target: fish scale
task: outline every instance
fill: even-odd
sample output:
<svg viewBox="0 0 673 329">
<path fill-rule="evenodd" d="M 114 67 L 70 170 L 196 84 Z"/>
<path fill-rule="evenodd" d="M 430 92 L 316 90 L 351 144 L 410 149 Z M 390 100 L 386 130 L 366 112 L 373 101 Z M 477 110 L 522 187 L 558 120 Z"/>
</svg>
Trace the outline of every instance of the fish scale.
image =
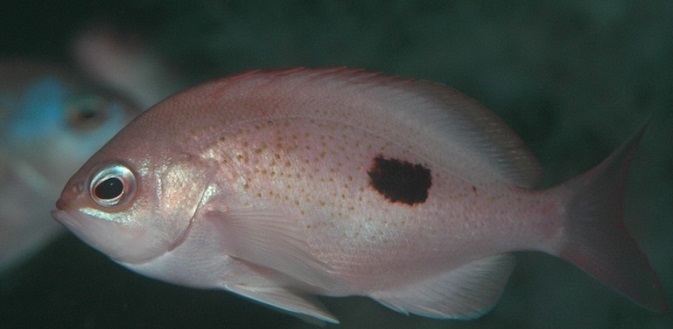
<svg viewBox="0 0 673 329">
<path fill-rule="evenodd" d="M 224 164 L 224 170 L 231 172 L 233 184 L 226 189 L 239 199 L 231 199 L 230 207 L 268 207 L 281 208 L 291 217 L 315 230 L 321 228 L 338 226 L 341 235 L 333 238 L 339 240 L 359 234 L 362 244 L 386 234 L 379 232 L 362 231 L 356 228 L 366 225 L 376 215 L 368 205 L 378 203 L 382 197 L 367 184 L 367 170 L 374 155 L 385 151 L 385 145 L 376 148 L 370 135 L 364 143 L 351 134 L 352 140 L 344 140 L 340 132 L 346 129 L 342 125 L 330 124 L 316 124 L 312 126 L 299 119 L 271 124 L 247 124 L 260 129 L 254 129 L 254 137 L 247 134 L 228 134 L 232 144 L 218 143 L 204 152 L 210 156 L 217 155 L 214 160 Z M 361 148 L 351 148 L 348 155 L 344 155 L 342 145 L 329 146 L 323 142 L 336 140 L 333 135 L 339 135 L 339 142 L 350 147 L 361 143 Z M 385 210 L 383 217 L 393 217 L 393 210 Z M 312 185 L 316 182 L 321 186 L 317 191 Z M 317 237 L 323 237 L 323 233 L 317 233 Z M 282 133 L 280 128 L 286 129 L 286 133 Z M 301 139 L 292 136 L 303 135 Z M 223 155 L 222 150 L 228 150 Z M 239 126 L 237 130 L 244 130 Z"/>
</svg>

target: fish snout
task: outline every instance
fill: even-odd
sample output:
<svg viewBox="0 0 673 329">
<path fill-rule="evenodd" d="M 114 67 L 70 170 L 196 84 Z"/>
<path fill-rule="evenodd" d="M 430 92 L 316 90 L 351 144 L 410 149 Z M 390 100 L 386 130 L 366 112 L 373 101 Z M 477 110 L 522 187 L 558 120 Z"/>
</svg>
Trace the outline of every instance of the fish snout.
<svg viewBox="0 0 673 329">
<path fill-rule="evenodd" d="M 55 204 L 56 210 L 52 211 L 52 215 L 58 211 L 65 211 L 68 209 L 72 208 L 73 203 L 85 196 L 84 180 L 79 180 L 79 181 L 68 183 L 61 193 L 59 198 Z"/>
<path fill-rule="evenodd" d="M 65 225 L 64 221 L 66 220 L 65 213 L 65 211 L 61 208 L 59 208 L 58 203 L 57 201 L 57 209 L 52 210 L 51 213 L 52 218 L 53 218 L 58 222 Z"/>
<path fill-rule="evenodd" d="M 61 198 L 60 198 L 56 201 L 55 208 L 56 206 L 56 210 L 52 211 L 52 216 L 54 212 L 54 211 L 59 210 L 64 210 L 66 207 L 67 203 Z"/>
<path fill-rule="evenodd" d="M 61 197 L 56 201 L 55 206 L 56 209 L 51 210 L 51 216 L 55 219 L 62 224 L 67 226 L 67 222 L 71 222 L 71 218 L 68 214 L 70 208 L 71 210 L 71 206 L 68 201 Z"/>
</svg>

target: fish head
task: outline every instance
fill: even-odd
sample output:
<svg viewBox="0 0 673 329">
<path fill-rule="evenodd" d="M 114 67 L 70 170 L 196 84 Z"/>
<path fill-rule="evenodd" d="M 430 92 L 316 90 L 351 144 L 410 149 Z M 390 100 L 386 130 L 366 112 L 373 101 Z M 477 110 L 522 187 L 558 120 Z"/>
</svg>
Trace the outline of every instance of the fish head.
<svg viewBox="0 0 673 329">
<path fill-rule="evenodd" d="M 121 97 L 106 90 L 92 87 L 80 81 L 73 82 L 62 77 L 46 76 L 32 83 L 25 92 L 9 124 L 7 132 L 7 141 L 16 149 L 20 150 L 26 158 L 37 159 L 61 159 L 56 164 L 52 164 L 49 168 L 37 168 L 46 175 L 51 172 L 57 175 L 68 175 L 72 173 L 72 168 L 77 168 L 92 154 L 134 117 L 141 112 L 139 107 Z M 69 157 L 59 157 L 58 154 L 69 154 Z"/>
<path fill-rule="evenodd" d="M 85 242 L 122 264 L 135 265 L 146 263 L 179 246 L 185 239 L 190 229 L 195 214 L 207 190 L 212 171 L 200 165 L 200 161 L 190 154 L 168 151 L 173 145 L 166 145 L 167 150 L 159 150 L 145 139 L 134 140 L 133 128 L 127 135 L 128 125 L 124 130 L 101 149 L 69 180 L 62 192 L 52 216 Z"/>
</svg>

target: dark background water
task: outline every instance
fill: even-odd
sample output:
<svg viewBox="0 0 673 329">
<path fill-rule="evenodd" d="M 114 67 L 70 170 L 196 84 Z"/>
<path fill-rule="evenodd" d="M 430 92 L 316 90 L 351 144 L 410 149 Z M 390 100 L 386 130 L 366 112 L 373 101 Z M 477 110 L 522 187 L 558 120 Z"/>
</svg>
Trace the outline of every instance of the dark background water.
<svg viewBox="0 0 673 329">
<path fill-rule="evenodd" d="M 67 43 L 77 32 L 94 22 L 105 20 L 126 33 L 139 33 L 192 83 L 248 69 L 300 66 L 350 66 L 443 82 L 471 95 L 502 116 L 518 132 L 546 167 L 546 185 L 557 183 L 587 169 L 609 154 L 651 113 L 655 116 L 634 162 L 627 191 L 627 225 L 646 253 L 671 298 L 673 294 L 673 2 L 669 1 L 404 1 L 169 1 L 147 0 L 99 1 L 3 1 L 0 7 L 0 56 L 27 57 L 67 62 Z M 187 289 L 144 278 L 122 268 L 70 235 L 57 241 L 25 265 L 0 278 L 0 328 L 306 328 L 305 323 L 225 292 Z M 519 253 L 517 267 L 500 302 L 491 313 L 475 321 L 438 321 L 400 315 L 363 298 L 324 298 L 325 302 L 346 328 L 673 328 L 672 314 L 656 314 L 638 307 L 562 261 L 537 253 Z"/>
</svg>

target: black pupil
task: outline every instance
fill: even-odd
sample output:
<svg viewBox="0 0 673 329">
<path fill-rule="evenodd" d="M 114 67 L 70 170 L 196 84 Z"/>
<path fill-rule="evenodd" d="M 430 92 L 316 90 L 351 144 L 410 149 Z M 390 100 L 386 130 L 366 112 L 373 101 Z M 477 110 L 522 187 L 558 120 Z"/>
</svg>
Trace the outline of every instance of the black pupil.
<svg viewBox="0 0 673 329">
<path fill-rule="evenodd" d="M 98 198 L 107 200 L 115 198 L 119 196 L 123 193 L 124 187 L 123 183 L 120 179 L 115 177 L 110 177 L 112 178 L 108 178 L 100 183 L 95 187 L 95 194 Z"/>
<path fill-rule="evenodd" d="M 82 108 L 80 112 L 78 114 L 80 119 L 86 120 L 94 118 L 97 116 L 97 113 L 95 109 L 91 108 Z"/>
</svg>

